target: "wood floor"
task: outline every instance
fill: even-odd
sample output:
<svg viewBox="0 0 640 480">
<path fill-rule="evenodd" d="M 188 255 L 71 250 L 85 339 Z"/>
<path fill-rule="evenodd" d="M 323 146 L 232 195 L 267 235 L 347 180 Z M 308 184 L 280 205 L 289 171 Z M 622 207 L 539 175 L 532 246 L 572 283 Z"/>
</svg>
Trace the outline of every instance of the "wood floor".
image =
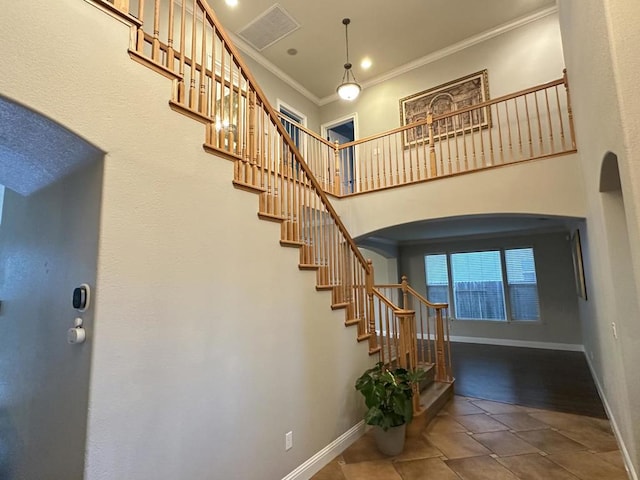
<svg viewBox="0 0 640 480">
<path fill-rule="evenodd" d="M 584 353 L 552 350 L 465 343 L 451 343 L 453 369 L 456 380 L 455 387 L 456 394 L 464 396 L 595 417 L 606 418 L 605 412 L 585 358 Z"/>
</svg>

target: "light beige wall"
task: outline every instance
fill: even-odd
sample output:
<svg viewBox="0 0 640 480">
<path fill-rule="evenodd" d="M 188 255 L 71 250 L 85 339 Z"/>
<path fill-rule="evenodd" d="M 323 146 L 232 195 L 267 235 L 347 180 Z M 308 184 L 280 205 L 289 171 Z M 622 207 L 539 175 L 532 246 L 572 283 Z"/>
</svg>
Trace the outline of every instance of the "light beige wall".
<svg viewBox="0 0 640 480">
<path fill-rule="evenodd" d="M 322 107 L 320 122 L 325 123 L 357 110 L 359 121 L 359 134 L 361 138 L 400 126 L 399 99 L 481 70 L 488 69 L 490 98 L 494 98 L 561 77 L 564 66 L 561 41 L 557 15 L 553 14 L 519 28 L 493 38 L 369 88 L 365 88 L 356 102 L 335 101 Z"/>
<path fill-rule="evenodd" d="M 640 5 L 633 1 L 582 2 L 575 0 L 562 0 L 560 4 L 560 17 L 567 68 L 572 72 L 571 89 L 577 135 L 584 175 L 588 212 L 586 226 L 585 251 L 587 286 L 592 295 L 587 302 L 581 301 L 580 308 L 586 347 L 598 382 L 621 438 L 628 462 L 636 478 L 640 468 L 640 382 L 636 366 L 640 361 L 640 333 L 638 300 L 640 271 L 640 254 L 637 248 L 639 241 L 640 171 L 636 161 L 640 154 L 640 139 L 638 125 L 640 105 L 637 93 L 637 79 L 640 75 L 640 65 L 635 46 L 639 40 L 637 20 L 640 16 Z M 622 186 L 621 196 L 598 193 L 598 183 L 601 163 L 607 151 L 617 154 Z M 612 321 L 616 323 L 617 339 L 613 336 Z"/>
<path fill-rule="evenodd" d="M 363 404 L 353 387 L 355 379 L 372 362 L 365 343 L 356 343 L 354 330 L 344 328 L 344 311 L 331 312 L 329 292 L 315 292 L 315 273 L 298 271 L 298 251 L 279 247 L 279 226 L 257 220 L 257 197 L 232 188 L 232 163 L 203 153 L 204 128 L 167 108 L 172 83 L 128 59 L 129 29 L 87 2 L 30 0 L 5 5 L 0 40 L 5 49 L 0 65 L 7 74 L 0 77 L 0 92 L 54 119 L 106 151 L 96 287 L 85 479 L 174 479 L 237 478 L 257 480 L 282 478 L 361 420 Z M 293 430 L 294 448 L 285 453 L 284 434 Z"/>
<path fill-rule="evenodd" d="M 580 349 L 582 342 L 571 253 L 567 232 L 559 232 L 533 235 L 467 239 L 445 242 L 435 242 L 403 246 L 400 255 L 401 274 L 407 274 L 411 285 L 421 293 L 426 295 L 426 284 L 424 256 L 429 253 L 438 253 L 479 249 L 532 247 L 534 251 L 540 308 L 540 322 L 458 321 L 453 321 L 451 325 L 451 335 L 457 337 L 472 337 L 563 345 L 551 345 L 551 347 Z"/>
<path fill-rule="evenodd" d="M 392 225 L 399 225 L 421 220 L 479 214 L 533 214 L 581 217 L 585 215 L 584 189 L 580 169 L 580 163 L 576 154 L 560 157 L 522 163 L 430 182 L 349 197 L 333 202 L 353 236 L 358 237 Z"/>
<path fill-rule="evenodd" d="M 277 109 L 277 100 L 281 101 L 303 114 L 307 116 L 307 127 L 315 132 L 320 132 L 320 109 L 316 104 L 284 82 L 279 78 L 247 55 L 243 57 L 246 62 L 251 72 L 256 78 L 256 80 L 267 96 L 269 101 L 273 107 Z"/>
<path fill-rule="evenodd" d="M 67 344 L 67 330 L 73 327 L 76 315 L 83 318 L 86 331 L 91 337 L 94 324 L 94 308 L 82 313 L 73 310 L 71 301 L 73 289 L 83 282 L 95 287 L 102 174 L 102 162 L 97 162 L 25 198 L 7 188 L 0 234 L 0 325 L 0 377 L 2 381 L 0 400 L 0 477 L 8 479 L 20 478 L 31 479 L 41 478 L 80 479 L 83 471 L 92 342 L 79 345 Z"/>
<path fill-rule="evenodd" d="M 398 262 L 397 258 L 387 258 L 384 256 L 369 249 L 363 248 L 361 246 L 360 251 L 367 260 L 371 259 L 374 269 L 375 284 L 386 284 L 399 283 L 400 279 L 398 275 Z"/>
</svg>

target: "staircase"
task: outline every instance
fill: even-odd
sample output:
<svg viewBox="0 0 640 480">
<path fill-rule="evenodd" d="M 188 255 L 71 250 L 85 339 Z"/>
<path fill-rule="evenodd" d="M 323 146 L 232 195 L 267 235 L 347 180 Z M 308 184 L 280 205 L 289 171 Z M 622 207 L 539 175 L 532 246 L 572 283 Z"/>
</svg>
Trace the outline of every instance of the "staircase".
<svg viewBox="0 0 640 480">
<path fill-rule="evenodd" d="M 173 80 L 170 108 L 203 124 L 205 128 L 203 147 L 208 153 L 234 162 L 234 187 L 257 195 L 259 219 L 280 224 L 280 246 L 299 249 L 298 269 L 316 271 L 316 289 L 330 291 L 332 310 L 344 310 L 346 327 L 355 327 L 357 342 L 368 342 L 368 355 L 379 355 L 381 361 L 411 369 L 421 367 L 430 371 L 421 396 L 414 395 L 415 429 L 420 430 L 453 393 L 446 323 L 446 305 L 430 303 L 410 288 L 405 278 L 402 284 L 374 287 L 373 265 L 364 258 L 330 202 L 323 188 L 287 133 L 261 89 L 249 71 L 212 10 L 204 0 L 163 5 L 158 2 L 138 0 L 137 10 L 132 12 L 128 0 L 93 0 L 97 4 L 128 21 L 132 30 L 130 53 L 131 59 Z M 400 296 L 393 299 L 394 289 Z"/>
</svg>

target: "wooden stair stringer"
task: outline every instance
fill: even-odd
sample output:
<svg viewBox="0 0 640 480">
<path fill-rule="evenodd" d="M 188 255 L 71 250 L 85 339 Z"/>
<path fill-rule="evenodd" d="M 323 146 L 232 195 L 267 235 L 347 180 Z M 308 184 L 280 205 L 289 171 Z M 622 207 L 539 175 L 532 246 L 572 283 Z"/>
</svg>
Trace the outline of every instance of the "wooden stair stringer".
<svg viewBox="0 0 640 480">
<path fill-rule="evenodd" d="M 281 223 L 281 233 L 280 246 L 287 248 L 298 248 L 300 252 L 300 262 L 298 266 L 299 270 L 317 270 L 316 287 L 317 292 L 331 291 L 331 308 L 333 310 L 345 309 L 345 319 L 344 323 L 346 327 L 362 325 L 362 319 L 354 318 L 352 314 L 354 308 L 353 304 L 344 300 L 340 285 L 332 285 L 328 283 L 328 266 L 313 263 L 311 246 L 298 238 L 298 228 L 294 221 L 280 214 L 280 207 L 277 197 L 262 187 L 243 182 L 234 178 L 231 182 L 235 188 L 260 196 L 257 215 L 260 220 Z M 181 76 L 176 74 L 161 64 L 151 60 L 131 48 L 128 52 L 132 60 L 173 81 L 171 92 L 175 93 L 175 81 L 180 80 Z M 180 103 L 171 98 L 168 103 L 170 108 L 174 111 L 208 127 L 211 123 L 211 118 Z M 208 143 L 205 131 L 205 141 L 202 146 L 206 153 L 212 154 L 223 159 L 238 162 L 243 160 L 239 157 L 225 152 Z M 356 339 L 358 343 L 368 340 L 372 334 L 361 332 L 362 328 L 358 328 L 358 333 Z M 381 351 L 381 346 L 369 349 L 369 355 L 375 355 Z"/>
</svg>

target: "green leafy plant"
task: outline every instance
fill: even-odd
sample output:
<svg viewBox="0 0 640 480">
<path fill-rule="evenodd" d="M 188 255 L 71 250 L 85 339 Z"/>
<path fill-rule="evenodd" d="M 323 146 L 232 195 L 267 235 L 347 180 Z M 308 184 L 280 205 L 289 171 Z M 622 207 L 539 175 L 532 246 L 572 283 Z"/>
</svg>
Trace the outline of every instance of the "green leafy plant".
<svg viewBox="0 0 640 480">
<path fill-rule="evenodd" d="M 356 381 L 355 387 L 364 397 L 368 410 L 365 415 L 365 422 L 370 425 L 378 426 L 384 430 L 410 422 L 413 416 L 412 398 L 413 394 L 413 385 L 421 381 L 426 375 L 425 371 L 421 369 L 410 371 L 403 368 L 388 369 L 380 362 L 373 367 L 364 372 Z"/>
</svg>

